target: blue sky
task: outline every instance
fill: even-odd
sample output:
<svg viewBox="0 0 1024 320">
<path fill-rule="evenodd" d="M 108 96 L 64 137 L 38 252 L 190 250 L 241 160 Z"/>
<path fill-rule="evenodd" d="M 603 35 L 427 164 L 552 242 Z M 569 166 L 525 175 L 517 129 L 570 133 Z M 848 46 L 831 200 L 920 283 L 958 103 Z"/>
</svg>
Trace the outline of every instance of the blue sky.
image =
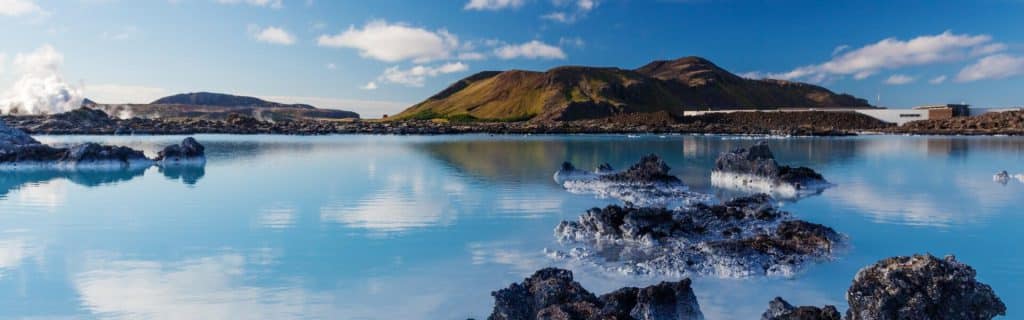
<svg viewBox="0 0 1024 320">
<path fill-rule="evenodd" d="M 18 82 L 29 75 L 57 77 L 81 95 L 103 102 L 144 102 L 167 94 L 195 91 L 227 92 L 354 110 L 370 117 L 395 112 L 430 95 L 458 79 L 483 70 L 527 69 L 541 70 L 560 65 L 590 65 L 634 68 L 653 60 L 700 55 L 736 73 L 752 77 L 773 77 L 818 83 L 836 91 L 854 94 L 884 106 L 903 107 L 932 103 L 965 102 L 980 106 L 1024 105 L 1024 33 L 1022 1 L 908 1 L 550 0 L 350 1 L 302 0 L 0 0 L 0 89 L 8 96 L 26 96 Z"/>
</svg>

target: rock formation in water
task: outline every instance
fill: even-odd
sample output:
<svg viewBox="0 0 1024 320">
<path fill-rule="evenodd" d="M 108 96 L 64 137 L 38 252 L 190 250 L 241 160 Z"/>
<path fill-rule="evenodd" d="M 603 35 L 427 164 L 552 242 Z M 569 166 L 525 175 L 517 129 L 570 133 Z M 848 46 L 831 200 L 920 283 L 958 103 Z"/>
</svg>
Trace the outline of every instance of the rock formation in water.
<svg viewBox="0 0 1024 320">
<path fill-rule="evenodd" d="M 0 167 L 9 169 L 30 168 L 73 169 L 88 168 L 92 169 L 101 168 L 115 169 L 133 167 L 145 167 L 150 165 L 155 161 L 147 158 L 142 151 L 120 146 L 111 146 L 88 142 L 65 147 L 61 146 L 52 146 L 41 143 L 20 130 L 8 127 L 0 120 Z M 203 156 L 204 147 L 191 138 L 186 138 L 181 145 L 172 146 L 164 149 L 156 161 L 166 160 L 172 157 L 179 159 L 196 159 Z"/>
<path fill-rule="evenodd" d="M 720 187 L 769 193 L 778 196 L 788 198 L 798 197 L 804 194 L 818 192 L 829 186 L 828 182 L 818 173 L 808 167 L 800 167 L 780 166 L 776 161 L 766 142 L 762 141 L 746 149 L 741 148 L 722 154 L 716 159 L 715 166 L 712 172 L 712 184 Z"/>
<path fill-rule="evenodd" d="M 820 308 L 819 307 L 807 306 L 794 307 L 780 297 L 777 297 L 769 303 L 769 309 L 763 313 L 761 319 L 764 320 L 841 320 L 841 315 L 835 307 L 830 305 Z"/>
<path fill-rule="evenodd" d="M 165 165 L 170 164 L 175 164 L 198 163 L 205 162 L 205 147 L 199 143 L 192 137 L 187 137 L 180 144 L 167 146 L 162 150 L 158 152 L 158 156 L 153 160 Z"/>
<path fill-rule="evenodd" d="M 1007 171 L 1003 170 L 1003 171 L 999 172 L 993 176 L 993 181 L 1005 185 L 1009 182 L 1010 178 L 1010 174 Z"/>
<path fill-rule="evenodd" d="M 548 253 L 557 258 L 574 259 L 592 262 L 611 270 L 628 274 L 711 275 L 722 277 L 744 277 L 766 275 L 791 276 L 808 262 L 828 259 L 842 241 L 842 236 L 829 227 L 794 219 L 788 212 L 773 208 L 771 196 L 760 195 L 739 198 L 716 205 L 696 204 L 676 209 L 609 206 L 602 209 L 594 208 L 581 215 L 577 221 L 563 221 L 554 230 L 561 242 L 582 245 L 566 252 L 554 251 Z"/>
<path fill-rule="evenodd" d="M 850 308 L 847 313 L 848 320 L 926 319 L 991 319 L 999 315 L 1005 315 L 1006 307 L 996 295 L 990 286 L 976 281 L 976 271 L 971 267 L 958 261 L 952 255 L 941 259 L 930 255 L 916 255 L 887 258 L 859 271 L 847 293 L 847 298 Z"/>
<path fill-rule="evenodd" d="M 665 282 L 644 288 L 626 287 L 598 297 L 588 291 L 575 281 L 570 270 L 547 268 L 538 271 L 520 283 L 513 283 L 507 288 L 492 292 L 496 304 L 488 320 L 503 320 L 564 319 L 652 320 L 659 319 L 703 319 L 703 315 L 690 285 L 690 280 L 686 279 L 676 282 Z"/>
<path fill-rule="evenodd" d="M 619 172 L 613 172 L 611 165 L 603 164 L 592 172 L 577 169 L 574 165 L 568 162 L 563 163 L 560 169 L 554 175 L 554 180 L 567 190 L 574 193 L 594 194 L 602 198 L 615 198 L 631 204 L 646 206 L 663 206 L 680 201 L 686 203 L 705 199 L 704 195 L 688 192 L 688 188 L 676 177 L 669 174 L 670 168 L 661 158 L 652 154 L 643 157 L 640 161 L 626 170 Z"/>
</svg>

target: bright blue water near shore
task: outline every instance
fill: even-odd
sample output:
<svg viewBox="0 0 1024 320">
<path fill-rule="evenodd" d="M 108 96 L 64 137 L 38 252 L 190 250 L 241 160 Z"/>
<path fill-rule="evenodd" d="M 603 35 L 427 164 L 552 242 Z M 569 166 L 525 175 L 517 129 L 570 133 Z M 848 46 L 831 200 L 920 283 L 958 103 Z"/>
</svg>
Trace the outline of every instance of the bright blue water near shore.
<svg viewBox="0 0 1024 320">
<path fill-rule="evenodd" d="M 552 173 L 567 159 L 586 169 L 605 161 L 621 169 L 648 153 L 661 154 L 692 190 L 720 194 L 710 186 L 710 169 L 717 154 L 755 141 L 723 137 L 667 136 L 440 136 L 436 137 L 336 136 L 312 137 L 200 135 L 196 138 L 207 146 L 209 161 L 203 169 L 161 170 L 154 168 L 132 172 L 0 172 L 0 318 L 153 319 L 280 319 L 284 318 L 347 319 L 446 319 L 485 318 L 493 302 L 490 293 L 547 266 L 569 267 L 589 290 L 600 294 L 625 285 L 646 286 L 664 279 L 627 277 L 547 258 L 543 248 L 561 248 L 551 233 L 557 223 L 612 201 L 567 193 L 551 180 Z M 1007 137 L 924 137 L 870 136 L 850 138 L 801 138 L 768 140 L 781 163 L 814 167 L 837 185 L 820 195 L 782 205 L 801 219 L 828 225 L 850 237 L 851 247 L 832 262 L 815 265 L 793 279 L 695 279 L 694 289 L 708 319 L 756 319 L 777 294 L 796 304 L 836 304 L 844 311 L 845 292 L 857 269 L 888 256 L 928 252 L 938 255 L 952 253 L 977 269 L 980 280 L 991 285 L 1008 306 L 1009 319 L 1020 317 L 1024 303 L 1024 232 L 1024 184 L 1015 180 L 1004 185 L 993 182 L 992 175 L 1001 169 L 1024 174 L 1024 139 Z M 150 154 L 182 137 L 41 137 L 47 143 L 90 140 L 138 147 Z"/>
</svg>

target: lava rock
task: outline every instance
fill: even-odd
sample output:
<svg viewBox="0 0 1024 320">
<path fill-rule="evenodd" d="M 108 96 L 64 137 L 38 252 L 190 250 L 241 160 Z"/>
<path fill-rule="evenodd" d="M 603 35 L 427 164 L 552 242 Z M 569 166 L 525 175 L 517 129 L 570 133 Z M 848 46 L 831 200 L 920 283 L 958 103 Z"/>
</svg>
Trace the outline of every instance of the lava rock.
<svg viewBox="0 0 1024 320">
<path fill-rule="evenodd" d="M 625 171 L 618 173 L 604 175 L 600 176 L 602 180 L 611 181 L 633 183 L 682 183 L 678 178 L 669 174 L 670 168 L 658 155 L 651 154 L 644 157 L 638 162 Z M 611 169 L 610 164 L 604 168 Z"/>
<path fill-rule="evenodd" d="M 776 161 L 767 143 L 763 141 L 748 148 L 739 148 L 721 155 L 716 159 L 714 171 L 746 174 L 790 184 L 806 185 L 826 182 L 820 174 L 809 168 L 799 167 L 780 166 Z"/>
<path fill-rule="evenodd" d="M 653 207 L 623 207 L 614 205 L 589 210 L 574 221 L 563 221 L 554 230 L 561 242 L 578 243 L 584 246 L 566 253 L 552 252 L 557 257 L 588 259 L 617 271 L 630 273 L 688 274 L 715 275 L 726 277 L 743 277 L 755 275 L 790 275 L 808 261 L 828 259 L 844 238 L 830 227 L 793 219 L 789 213 L 775 209 L 770 196 L 759 194 L 753 196 L 737 198 L 717 205 L 697 204 L 676 209 Z"/>
<path fill-rule="evenodd" d="M 0 120 L 0 152 L 3 152 L 4 149 L 11 148 L 15 146 L 19 146 L 35 144 L 39 144 L 39 142 L 21 130 L 10 127 L 2 120 Z"/>
<path fill-rule="evenodd" d="M 780 297 L 777 297 L 769 303 L 769 309 L 763 313 L 761 319 L 764 320 L 840 320 L 841 316 L 836 307 L 829 305 L 822 308 L 810 306 L 805 306 L 795 307 Z"/>
<path fill-rule="evenodd" d="M 991 319 L 999 315 L 1005 315 L 1006 307 L 996 295 L 990 286 L 975 280 L 976 271 L 971 267 L 958 261 L 952 255 L 940 259 L 929 254 L 922 255 L 892 257 L 880 261 L 859 271 L 847 293 L 849 308 L 846 319 L 853 320 L 922 319 Z"/>
<path fill-rule="evenodd" d="M 205 159 L 205 147 L 201 144 L 191 137 L 187 137 L 179 145 L 171 145 L 158 152 L 158 156 L 154 160 L 158 162 L 167 163 L 176 163 L 190 161 L 201 160 Z"/>
<path fill-rule="evenodd" d="M 565 162 L 554 175 L 555 182 L 561 185 L 569 191 L 575 193 L 594 194 L 601 198 L 616 198 L 630 205 L 661 207 L 680 201 L 688 203 L 696 201 L 705 200 L 707 196 L 689 192 L 687 187 L 676 177 L 669 174 L 670 168 L 658 155 L 651 154 L 643 157 L 640 161 L 626 170 L 619 172 L 613 172 L 612 166 L 606 163 L 601 165 L 592 172 L 577 169 L 572 163 Z"/>
<path fill-rule="evenodd" d="M 547 268 L 538 271 L 520 283 L 514 283 L 507 288 L 492 292 L 495 299 L 495 306 L 488 320 L 526 320 L 539 319 L 562 320 L 579 320 L 598 319 L 617 320 L 704 319 L 688 278 L 678 282 L 663 282 L 657 285 L 644 288 L 622 288 L 599 298 L 586 290 L 574 280 L 571 271 L 553 268 Z"/>
</svg>

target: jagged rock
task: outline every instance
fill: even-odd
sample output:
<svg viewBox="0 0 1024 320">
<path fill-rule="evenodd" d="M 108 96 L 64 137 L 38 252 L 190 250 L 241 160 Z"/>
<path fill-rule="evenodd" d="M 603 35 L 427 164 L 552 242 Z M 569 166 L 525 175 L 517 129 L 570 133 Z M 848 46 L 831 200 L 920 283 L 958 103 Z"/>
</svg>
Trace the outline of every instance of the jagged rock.
<svg viewBox="0 0 1024 320">
<path fill-rule="evenodd" d="M 656 155 L 651 154 L 643 157 L 640 161 L 626 170 L 619 172 L 613 172 L 611 165 L 604 163 L 592 172 L 577 169 L 574 165 L 568 162 L 564 162 L 561 167 L 554 175 L 554 180 L 569 191 L 575 193 L 594 194 L 601 198 L 617 198 L 627 203 L 643 206 L 666 206 L 672 203 L 681 201 L 685 203 L 689 203 L 707 199 L 706 195 L 689 192 L 687 187 L 676 177 L 669 174 L 670 168 L 663 160 Z"/>
<path fill-rule="evenodd" d="M 35 144 L 39 144 L 39 142 L 21 130 L 7 126 L 7 124 L 2 120 L 0 120 L 0 152 L 2 152 L 6 149 L 16 146 Z"/>
<path fill-rule="evenodd" d="M 575 221 L 563 221 L 555 229 L 555 234 L 562 243 L 583 244 L 567 252 L 556 251 L 548 253 L 557 258 L 579 259 L 593 262 L 612 270 L 629 274 L 712 275 L 723 277 L 745 277 L 757 275 L 773 275 L 790 276 L 800 269 L 806 262 L 827 259 L 842 241 L 842 236 L 828 227 L 793 219 L 789 213 L 776 210 L 771 204 L 772 198 L 763 194 L 739 198 L 717 205 L 696 204 L 676 209 L 610 206 L 588 210 Z"/>
<path fill-rule="evenodd" d="M 179 145 L 171 145 L 158 152 L 158 156 L 154 160 L 165 164 L 174 163 L 205 161 L 205 147 L 199 143 L 192 137 L 187 137 Z"/>
<path fill-rule="evenodd" d="M 761 320 L 841 320 L 841 315 L 834 306 L 828 305 L 822 308 L 810 306 L 806 306 L 794 307 L 780 297 L 776 297 L 769 304 L 768 310 L 762 314 Z"/>
<path fill-rule="evenodd" d="M 810 193 L 819 192 L 829 186 L 828 182 L 818 173 L 808 167 L 801 167 L 779 166 L 766 142 L 762 141 L 748 148 L 741 148 L 721 154 L 716 160 L 715 167 L 712 172 L 712 184 L 719 187 L 769 193 L 778 196 L 789 198 L 793 198 Z"/>
<path fill-rule="evenodd" d="M 57 161 L 61 162 L 77 164 L 98 164 L 106 162 L 121 163 L 119 164 L 128 165 L 135 161 L 142 162 L 150 161 L 142 151 L 132 149 L 127 147 L 102 145 L 95 143 L 88 142 L 70 147 L 63 158 Z"/>
<path fill-rule="evenodd" d="M 495 306 L 488 320 L 530 320 L 535 319 L 568 320 L 606 319 L 615 320 L 704 319 L 688 279 L 677 282 L 663 282 L 657 285 L 641 289 L 629 287 L 598 297 L 584 289 L 578 282 L 574 281 L 571 271 L 552 268 L 547 268 L 538 271 L 520 283 L 514 283 L 507 288 L 492 292 L 495 299 Z"/>
<path fill-rule="evenodd" d="M 991 319 L 999 315 L 1005 315 L 1006 307 L 996 295 L 990 286 L 979 282 L 975 279 L 976 271 L 971 267 L 958 261 L 952 255 L 941 259 L 928 254 L 887 258 L 859 271 L 847 293 L 849 308 L 846 319 L 853 320 L 921 319 Z"/>
<path fill-rule="evenodd" d="M 999 172 L 993 176 L 993 180 L 998 183 L 1005 185 L 1009 182 L 1010 178 L 1010 174 L 1006 171 L 1004 170 L 1000 172 Z"/>
</svg>

